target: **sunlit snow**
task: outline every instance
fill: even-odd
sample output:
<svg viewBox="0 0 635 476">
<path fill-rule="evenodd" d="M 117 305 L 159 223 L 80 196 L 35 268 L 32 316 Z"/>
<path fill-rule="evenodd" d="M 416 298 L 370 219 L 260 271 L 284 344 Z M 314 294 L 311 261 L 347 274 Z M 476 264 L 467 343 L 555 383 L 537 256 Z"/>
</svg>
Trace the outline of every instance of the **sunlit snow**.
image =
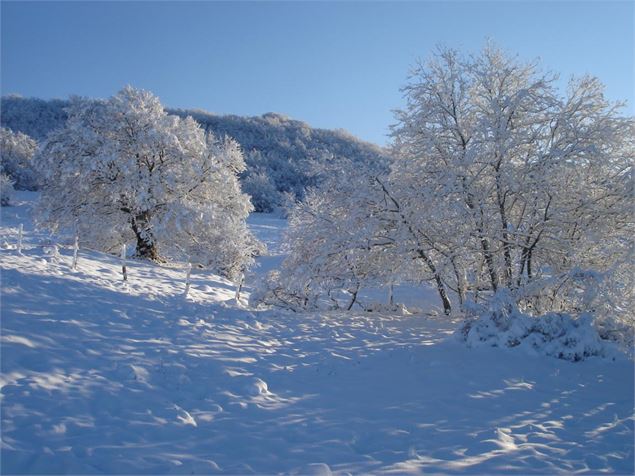
<svg viewBox="0 0 635 476">
<path fill-rule="evenodd" d="M 521 349 L 467 348 L 452 335 L 458 324 L 432 312 L 434 294 L 413 289 L 395 292 L 422 313 L 396 316 L 357 312 L 300 313 L 247 309 L 246 300 L 236 304 L 233 283 L 195 268 L 188 298 L 184 298 L 185 268 L 128 261 L 129 285 L 123 286 L 117 257 L 81 249 L 77 272 L 71 270 L 72 249 L 61 246 L 58 264 L 43 252 L 47 237 L 34 231 L 29 212 L 36 194 L 20 192 L 13 207 L 2 207 L 0 254 L 2 273 L 2 473 L 127 473 L 241 473 L 329 474 L 334 473 L 544 473 L 599 472 L 633 473 L 633 361 L 593 358 L 576 363 L 525 353 Z M 285 221 L 264 214 L 250 217 L 250 227 L 274 254 L 260 258 L 261 266 L 247 278 L 245 299 L 256 277 L 279 265 L 282 251 L 279 245 Z M 19 223 L 25 224 L 22 255 L 15 248 Z"/>
</svg>

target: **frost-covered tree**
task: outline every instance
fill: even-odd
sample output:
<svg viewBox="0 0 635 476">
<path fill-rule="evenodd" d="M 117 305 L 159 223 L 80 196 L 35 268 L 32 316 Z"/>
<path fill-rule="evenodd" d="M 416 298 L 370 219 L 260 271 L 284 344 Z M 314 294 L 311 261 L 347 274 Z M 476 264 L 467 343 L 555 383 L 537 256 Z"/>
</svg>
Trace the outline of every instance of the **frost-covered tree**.
<svg viewBox="0 0 635 476">
<path fill-rule="evenodd" d="M 360 289 L 403 283 L 419 284 L 426 281 L 436 289 L 446 313 L 451 311 L 449 292 L 440 272 L 432 259 L 428 241 L 412 220 L 396 197 L 395 191 L 401 184 L 392 183 L 388 171 L 388 163 L 372 167 L 339 160 L 337 165 L 327 168 L 318 186 L 308 191 L 304 200 L 294 206 L 289 215 L 289 230 L 286 237 L 289 253 L 282 266 L 281 271 L 270 278 L 261 293 L 254 293 L 254 301 L 283 304 L 289 307 L 307 307 L 329 302 L 339 307 L 343 298 L 349 310 L 356 302 Z"/>
<path fill-rule="evenodd" d="M 330 306 L 341 306 L 337 298 L 342 294 L 348 296 L 345 306 L 350 309 L 355 303 L 360 286 L 374 283 L 381 271 L 375 260 L 369 257 L 375 250 L 375 239 L 372 228 L 377 229 L 377 224 L 371 217 L 372 211 L 377 205 L 374 201 L 380 194 L 371 195 L 373 175 L 370 170 L 357 167 L 358 174 L 353 175 L 353 164 L 344 161 L 339 163 L 337 168 L 326 171 L 319 187 L 309 190 L 303 201 L 294 205 L 289 214 L 289 227 L 286 237 L 289 252 L 280 271 L 271 275 L 262 290 L 253 294 L 253 301 L 282 305 L 293 308 L 310 308 L 318 306 L 320 298 Z"/>
<path fill-rule="evenodd" d="M 418 65 L 405 89 L 406 108 L 398 113 L 394 130 L 394 157 L 390 172 L 366 175 L 360 166 L 335 171 L 333 176 L 307 195 L 291 214 L 289 241 L 291 251 L 280 280 L 293 275 L 277 292 L 291 289 L 296 296 L 301 291 L 343 289 L 350 292 L 357 284 L 426 281 L 435 286 L 446 314 L 456 305 L 463 310 L 468 302 L 488 300 L 499 290 L 507 290 L 527 312 L 568 311 L 578 313 L 585 309 L 627 309 L 631 306 L 617 297 L 631 294 L 615 291 L 627 287 L 633 229 L 632 200 L 633 120 L 620 116 L 620 105 L 605 100 L 599 80 L 587 77 L 573 81 L 563 95 L 556 86 L 556 76 L 541 72 L 535 63 L 526 64 L 488 45 L 479 56 L 466 57 L 453 50 L 439 50 L 429 62 Z M 602 296 L 584 298 L 592 281 L 602 288 Z"/>
<path fill-rule="evenodd" d="M 358 300 L 358 293 L 364 288 L 384 286 L 395 283 L 431 281 L 436 286 L 440 276 L 421 259 L 422 245 L 413 240 L 403 241 L 396 239 L 395 232 L 402 217 L 387 193 L 388 163 L 361 165 L 351 161 L 340 161 L 320 171 L 319 185 L 309 190 L 304 199 L 293 206 L 289 213 L 289 227 L 286 237 L 288 255 L 279 271 L 272 273 L 261 288 L 252 294 L 252 301 L 298 309 L 325 307 L 350 309 L 357 304 L 366 309 Z M 439 281 L 441 296 L 447 300 L 444 285 Z"/>
<path fill-rule="evenodd" d="M 36 190 L 38 183 L 37 175 L 35 172 L 32 159 L 37 149 L 37 143 L 27 135 L 19 132 L 15 133 L 8 129 L 4 128 L 0 128 L 0 173 L 9 176 L 14 183 L 15 188 L 22 190 Z"/>
<path fill-rule="evenodd" d="M 135 241 L 137 256 L 156 260 L 161 256 L 186 258 L 194 262 L 213 267 L 232 277 L 237 276 L 250 263 L 257 244 L 247 228 L 245 220 L 252 208 L 248 198 L 241 190 L 236 176 L 245 168 L 241 152 L 234 140 L 217 138 L 211 134 L 206 135 L 193 119 L 168 115 L 157 98 L 148 92 L 127 87 L 108 100 L 93 100 L 74 98 L 71 102 L 65 127 L 50 134 L 37 157 L 37 166 L 45 178 L 40 203 L 40 223 L 52 229 L 78 227 L 79 236 L 85 245 L 108 251 L 117 250 L 122 243 Z"/>
<path fill-rule="evenodd" d="M 518 299 L 533 295 L 532 305 L 540 307 L 566 307 L 568 299 L 559 299 L 577 269 L 607 270 L 615 259 L 623 258 L 632 228 L 632 199 L 633 121 L 619 116 L 620 106 L 605 99 L 600 81 L 589 77 L 572 80 L 564 97 L 555 86 L 556 76 L 541 72 L 535 63 L 523 63 L 490 45 L 477 57 L 465 57 L 452 50 L 440 50 L 429 62 L 417 66 L 406 89 L 407 107 L 399 113 L 394 132 L 396 160 L 392 171 L 392 182 L 401 185 L 393 190 L 410 220 L 406 228 L 412 224 L 429 238 L 429 247 L 446 284 L 460 296 L 476 299 L 483 291 L 487 296 L 501 288 L 517 290 Z"/>
</svg>

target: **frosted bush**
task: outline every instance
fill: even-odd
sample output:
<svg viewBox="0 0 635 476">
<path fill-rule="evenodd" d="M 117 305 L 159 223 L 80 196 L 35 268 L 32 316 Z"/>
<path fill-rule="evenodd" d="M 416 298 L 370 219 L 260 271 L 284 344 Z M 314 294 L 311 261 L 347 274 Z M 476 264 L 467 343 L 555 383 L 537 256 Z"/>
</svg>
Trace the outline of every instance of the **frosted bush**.
<svg viewBox="0 0 635 476">
<path fill-rule="evenodd" d="M 5 128 L 0 128 L 0 172 L 10 177 L 16 189 L 23 190 L 33 190 L 37 189 L 38 183 L 38 177 L 33 167 L 33 163 L 32 159 L 37 149 L 37 143 L 27 135 L 21 133 L 17 133 Z"/>
<path fill-rule="evenodd" d="M 519 308 L 535 314 L 542 314 L 541 309 L 567 314 L 581 315 L 588 312 L 592 317 L 593 325 L 602 339 L 614 342 L 626 353 L 633 354 L 635 326 L 635 273 L 633 272 L 632 249 L 627 242 L 623 247 L 614 247 L 609 250 L 612 254 L 613 265 L 607 270 L 600 272 L 593 269 L 575 268 L 568 272 L 556 277 L 548 276 L 544 279 L 535 281 L 517 293 Z"/>
<path fill-rule="evenodd" d="M 496 294 L 487 307 L 474 307 L 470 310 L 477 314 L 466 320 L 457 332 L 457 337 L 469 347 L 491 346 L 496 347 L 520 347 L 530 352 L 554 357 L 575 362 L 594 356 L 610 358 L 615 358 L 618 354 L 616 346 L 612 343 L 602 339 L 593 324 L 593 316 L 587 312 L 577 318 L 565 313 L 550 313 L 535 317 L 520 312 L 508 290 L 503 290 Z"/>
<path fill-rule="evenodd" d="M 0 174 L 0 206 L 6 206 L 10 205 L 12 196 L 14 192 L 13 182 L 8 175 L 4 174 Z"/>
<path fill-rule="evenodd" d="M 265 278 L 259 281 L 253 290 L 250 295 L 249 302 L 250 306 L 256 307 L 262 305 L 276 307 L 291 310 L 295 312 L 303 310 L 315 309 L 315 299 L 311 299 L 306 289 L 302 289 L 297 286 L 291 286 L 288 281 L 284 279 L 279 271 L 272 271 Z"/>
<path fill-rule="evenodd" d="M 604 339 L 616 342 L 623 350 L 632 356 L 634 351 L 635 335 L 635 275 L 633 271 L 632 252 L 626 254 L 623 260 L 617 263 L 608 272 L 603 274 L 602 279 L 598 283 L 589 307 L 595 311 L 595 317 L 594 324 L 600 335 Z"/>
</svg>

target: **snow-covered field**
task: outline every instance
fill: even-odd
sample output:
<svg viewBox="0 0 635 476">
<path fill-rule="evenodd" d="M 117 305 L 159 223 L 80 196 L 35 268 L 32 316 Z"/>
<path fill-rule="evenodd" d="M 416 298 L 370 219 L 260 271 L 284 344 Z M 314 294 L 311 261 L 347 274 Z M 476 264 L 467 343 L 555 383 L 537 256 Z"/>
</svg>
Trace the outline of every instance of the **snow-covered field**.
<svg viewBox="0 0 635 476">
<path fill-rule="evenodd" d="M 234 301 L 234 286 L 221 278 L 196 270 L 189 299 L 183 298 L 184 271 L 179 268 L 129 262 L 129 286 L 123 287 L 117 258 L 82 249 L 77 272 L 70 269 L 71 249 L 65 248 L 59 263 L 51 263 L 41 244 L 46 237 L 33 231 L 29 213 L 34 194 L 22 193 L 17 207 L 3 207 L 1 233 L 2 309 L 2 473 L 189 473 L 295 473 L 299 474 L 360 473 L 630 473 L 634 472 L 633 362 L 623 358 L 615 362 L 595 358 L 576 363 L 511 350 L 463 347 L 451 334 L 458 323 L 429 315 L 389 316 L 355 313 L 294 314 L 273 310 L 254 310 Z M 273 255 L 261 258 L 262 266 L 247 278 L 247 291 L 259 274 L 280 264 L 280 236 L 285 222 L 265 215 L 250 218 L 251 229 L 268 245 Z M 22 256 L 14 248 L 18 223 L 24 223 L 25 233 Z M 432 306 L 428 298 L 414 304 L 426 311 Z"/>
</svg>

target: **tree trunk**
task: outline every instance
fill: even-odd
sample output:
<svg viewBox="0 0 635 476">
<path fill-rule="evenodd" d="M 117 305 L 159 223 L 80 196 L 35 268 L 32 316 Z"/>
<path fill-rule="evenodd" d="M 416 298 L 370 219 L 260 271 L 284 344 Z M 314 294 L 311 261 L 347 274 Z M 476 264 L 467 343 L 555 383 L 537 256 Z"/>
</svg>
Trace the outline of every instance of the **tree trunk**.
<svg viewBox="0 0 635 476">
<path fill-rule="evenodd" d="M 491 284 L 494 292 L 496 292 L 498 288 L 498 278 L 490 249 L 489 242 L 484 236 L 481 236 L 481 246 L 483 250 L 484 259 L 487 266 Z M 481 231 L 479 228 L 479 234 Z"/>
<path fill-rule="evenodd" d="M 516 287 L 519 288 L 521 287 L 523 275 L 527 261 L 528 253 L 528 249 L 527 247 L 523 247 L 520 260 L 518 275 L 516 281 Z"/>
<path fill-rule="evenodd" d="M 457 291 L 459 303 L 462 310 L 465 302 L 465 295 L 466 289 L 463 274 L 457 265 L 456 261 L 452 256 L 451 261 L 457 282 Z"/>
<path fill-rule="evenodd" d="M 489 242 L 485 234 L 485 224 L 484 215 L 481 205 L 477 211 L 475 206 L 473 195 L 466 188 L 465 181 L 465 177 L 463 177 L 463 183 L 466 195 L 465 202 L 469 209 L 473 211 L 475 215 L 476 228 L 483 252 L 483 256 L 488 269 L 493 291 L 496 292 L 498 288 L 499 281 L 494 264 Z M 476 216 L 477 212 L 479 216 Z"/>
<path fill-rule="evenodd" d="M 431 258 L 422 250 L 418 250 L 418 254 L 425 262 L 433 275 L 436 285 L 438 293 L 443 305 L 445 315 L 451 315 L 451 303 L 446 292 L 445 287 L 440 275 L 437 270 Z"/>
<path fill-rule="evenodd" d="M 136 246 L 136 256 L 140 258 L 147 259 L 158 262 L 159 258 L 157 247 L 149 226 L 150 216 L 150 212 L 146 211 L 133 216 L 131 221 L 131 225 L 137 241 Z"/>
<path fill-rule="evenodd" d="M 506 196 L 502 191 L 502 187 L 500 181 L 499 166 L 496 167 L 496 181 L 497 199 L 501 223 L 502 243 L 505 265 L 504 276 L 506 288 L 512 289 L 512 266 L 511 245 L 509 240 L 508 227 L 508 223 L 505 206 Z"/>
<path fill-rule="evenodd" d="M 448 297 L 444 286 L 439 275 L 440 274 L 435 274 L 435 281 L 437 286 L 437 290 L 442 301 L 444 312 L 447 316 L 451 314 L 451 303 Z"/>
<path fill-rule="evenodd" d="M 445 314 L 450 316 L 451 312 L 451 304 L 446 292 L 444 284 L 432 260 L 423 249 L 418 249 L 417 252 L 418 256 L 423 259 L 433 275 L 437 286 L 437 290 L 442 301 Z M 386 197 L 388 197 L 395 206 L 402 221 L 407 227 L 414 240 L 418 243 L 419 241 L 417 234 L 408 220 L 405 215 L 401 212 L 401 208 L 399 203 L 390 193 L 384 184 L 380 180 L 377 176 L 374 180 L 381 186 Z"/>
<path fill-rule="evenodd" d="M 346 310 L 349 311 L 350 311 L 357 300 L 357 298 L 360 286 L 359 283 L 358 283 L 354 291 L 349 291 L 351 294 L 352 295 L 351 300 Z"/>
</svg>

